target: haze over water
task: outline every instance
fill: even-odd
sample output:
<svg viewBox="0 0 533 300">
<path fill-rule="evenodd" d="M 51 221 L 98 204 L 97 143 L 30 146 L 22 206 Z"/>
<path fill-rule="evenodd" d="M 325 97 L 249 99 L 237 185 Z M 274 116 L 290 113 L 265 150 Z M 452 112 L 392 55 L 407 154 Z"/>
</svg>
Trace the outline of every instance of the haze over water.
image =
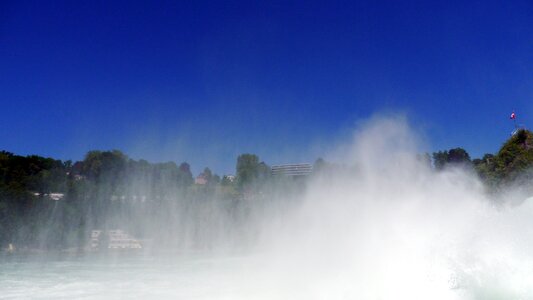
<svg viewBox="0 0 533 300">
<path fill-rule="evenodd" d="M 228 212 L 213 206 L 207 217 L 186 220 L 211 231 L 209 236 L 225 237 L 217 240 L 207 249 L 175 251 L 163 253 L 152 250 L 130 255 L 108 255 L 4 257 L 0 263 L 0 297 L 7 299 L 118 299 L 150 298 L 155 299 L 533 299 L 533 230 L 530 224 L 533 213 L 533 205 L 526 194 L 510 190 L 489 196 L 473 172 L 457 167 L 437 173 L 417 157 L 422 142 L 403 117 L 373 117 L 356 129 L 353 138 L 331 153 L 327 159 L 345 162 L 349 168 L 333 173 L 325 173 L 310 180 L 300 192 L 287 198 L 280 197 L 265 203 L 249 202 L 249 217 L 239 225 L 250 230 L 236 231 L 209 222 L 219 222 Z M 192 223 L 183 226 L 194 228 Z"/>
<path fill-rule="evenodd" d="M 200 1 L 5 1 L 0 1 L 0 207 L 0 299 L 401 299 L 533 299 L 533 132 L 526 129 L 533 125 L 533 0 L 442 1 Z M 299 163 L 304 176 L 288 176 L 282 165 Z"/>
</svg>

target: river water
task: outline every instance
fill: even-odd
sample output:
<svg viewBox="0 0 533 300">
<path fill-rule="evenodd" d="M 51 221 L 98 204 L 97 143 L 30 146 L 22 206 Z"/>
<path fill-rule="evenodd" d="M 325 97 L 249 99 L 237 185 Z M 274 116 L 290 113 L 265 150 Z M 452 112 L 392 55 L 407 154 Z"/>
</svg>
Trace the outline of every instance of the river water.
<svg viewBox="0 0 533 300">
<path fill-rule="evenodd" d="M 515 279 L 505 281 L 506 274 L 483 274 L 483 270 L 463 270 L 479 275 L 478 282 L 472 282 L 472 278 L 461 278 L 452 273 L 441 274 L 427 269 L 424 277 L 418 287 L 406 278 L 398 277 L 392 279 L 386 274 L 381 274 L 379 280 L 369 271 L 369 278 L 357 280 L 366 271 L 358 270 L 332 272 L 322 265 L 312 262 L 301 270 L 291 270 L 292 265 L 272 264 L 271 258 L 260 255 L 195 255 L 187 254 L 168 259 L 159 258 L 143 255 L 55 257 L 4 257 L 0 265 L 0 299 L 424 299 L 428 296 L 432 299 L 533 299 L 532 289 L 518 284 Z M 486 278 L 504 279 L 504 286 L 496 282 L 492 285 Z M 406 270 L 405 277 L 411 276 L 410 270 Z M 390 276 L 397 276 L 393 267 Z"/>
<path fill-rule="evenodd" d="M 85 256 L 60 258 L 24 257 L 10 257 L 0 262 L 0 299 L 227 299 L 268 298 L 269 291 L 261 288 L 262 284 L 249 275 L 258 267 L 249 256 L 212 257 L 203 255 L 188 255 L 184 258 L 163 259 L 144 256 L 128 256 L 105 257 Z"/>
</svg>

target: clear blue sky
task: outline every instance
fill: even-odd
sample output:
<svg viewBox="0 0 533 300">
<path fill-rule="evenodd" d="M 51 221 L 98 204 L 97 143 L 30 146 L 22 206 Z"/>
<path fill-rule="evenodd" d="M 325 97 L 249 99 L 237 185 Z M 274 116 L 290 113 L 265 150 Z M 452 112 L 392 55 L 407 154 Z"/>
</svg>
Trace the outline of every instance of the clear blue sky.
<svg viewBox="0 0 533 300">
<path fill-rule="evenodd" d="M 509 114 L 515 108 L 520 122 L 533 127 L 533 1 L 348 1 L 344 2 L 238 1 L 139 2 L 133 1 L 4 1 L 0 1 L 0 148 L 23 155 L 33 154 L 78 160 L 90 149 L 121 149 L 134 159 L 144 158 L 150 161 L 188 161 L 196 172 L 207 165 L 219 173 L 232 173 L 237 154 L 247 152 L 256 153 L 269 164 L 293 161 L 312 161 L 326 148 L 346 135 L 358 121 L 380 112 L 400 111 L 406 113 L 414 125 L 423 129 L 433 150 L 462 146 L 474 156 L 496 151 L 512 129 Z"/>
</svg>

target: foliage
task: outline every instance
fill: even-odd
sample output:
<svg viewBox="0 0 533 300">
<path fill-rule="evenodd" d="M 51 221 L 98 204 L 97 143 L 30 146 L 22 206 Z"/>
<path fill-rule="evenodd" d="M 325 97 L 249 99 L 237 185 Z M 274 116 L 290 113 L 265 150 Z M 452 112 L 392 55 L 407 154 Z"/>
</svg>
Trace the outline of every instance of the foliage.
<svg viewBox="0 0 533 300">
<path fill-rule="evenodd" d="M 489 185 L 496 187 L 514 181 L 518 179 L 523 180 L 528 180 L 531 168 L 533 165 L 533 133 L 527 130 L 520 130 L 504 143 L 496 155 L 485 154 L 482 159 L 476 162 L 475 167 L 478 173 Z"/>
<path fill-rule="evenodd" d="M 462 148 L 454 148 L 447 151 L 442 151 L 434 152 L 433 155 L 434 166 L 436 170 L 442 170 L 448 166 L 469 165 L 471 161 L 470 157 L 466 150 Z"/>
<path fill-rule="evenodd" d="M 206 167 L 202 173 L 208 183 L 204 186 L 195 186 L 190 166 L 186 161 L 177 166 L 175 162 L 151 163 L 145 160 L 132 160 L 119 150 L 103 151 L 94 150 L 87 153 L 82 161 L 62 161 L 33 155 L 24 157 L 5 151 L 0 151 L 0 249 L 5 248 L 8 243 L 13 243 L 19 248 L 27 247 L 45 249 L 83 248 L 87 243 L 91 229 L 121 228 L 128 230 L 141 237 L 149 232 L 160 232 L 165 230 L 154 227 L 154 223 L 177 227 L 184 218 L 190 218 L 195 203 L 202 203 L 216 199 L 229 208 L 238 212 L 242 194 L 235 183 L 227 178 L 223 180 Z M 238 164 L 239 182 L 247 187 L 248 192 L 266 181 L 270 174 L 270 168 L 253 154 L 241 155 Z M 62 195 L 60 200 L 53 200 L 58 195 Z"/>
<path fill-rule="evenodd" d="M 237 184 L 240 189 L 250 188 L 252 185 L 256 184 L 256 185 L 267 180 L 270 176 L 270 167 L 263 162 L 259 162 L 259 157 L 254 154 L 243 154 L 238 156 L 237 161 L 236 168 L 237 180 Z"/>
<path fill-rule="evenodd" d="M 301 193 L 307 182 L 307 178 L 275 178 L 271 176 L 271 168 L 254 154 L 239 154 L 236 163 L 236 180 L 225 175 L 221 178 L 206 167 L 201 174 L 207 181 L 207 185 L 195 185 L 190 165 L 184 161 L 178 166 L 175 162 L 151 163 L 145 160 L 132 160 L 119 150 L 106 151 L 89 151 L 81 162 L 63 161 L 34 155 L 22 156 L 0 150 L 0 248 L 4 248 L 10 242 L 20 247 L 47 249 L 84 248 L 91 229 L 120 228 L 130 231 L 139 237 L 148 236 L 152 232 L 187 236 L 178 229 L 185 220 L 197 217 L 212 217 L 211 213 L 214 206 L 223 207 L 233 219 L 246 217 L 249 201 L 266 201 L 270 197 L 284 196 Z M 489 187 L 496 188 L 511 182 L 530 183 L 533 179 L 533 136 L 530 131 L 521 130 L 507 140 L 496 154 L 488 154 L 472 160 L 464 148 L 456 148 L 433 153 L 433 166 L 437 172 L 455 166 L 472 166 L 479 176 Z M 314 165 L 313 178 L 325 182 L 340 175 L 352 176 L 359 173 L 357 166 L 331 163 L 319 158 Z M 426 164 L 432 163 L 428 153 L 416 156 L 418 160 Z M 201 226 L 194 231 L 196 235 L 207 234 L 208 230 Z M 51 195 L 64 195 L 60 200 L 53 200 Z M 165 243 L 164 234 L 160 234 L 162 239 L 156 242 Z M 180 240 L 178 237 L 167 240 Z"/>
</svg>

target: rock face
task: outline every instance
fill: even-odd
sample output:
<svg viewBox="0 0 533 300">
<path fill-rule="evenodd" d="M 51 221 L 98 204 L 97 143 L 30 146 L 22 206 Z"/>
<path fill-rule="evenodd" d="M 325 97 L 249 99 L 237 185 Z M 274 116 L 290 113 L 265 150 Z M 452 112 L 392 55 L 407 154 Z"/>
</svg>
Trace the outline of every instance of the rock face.
<svg viewBox="0 0 533 300">
<path fill-rule="evenodd" d="M 101 230 L 94 230 L 91 232 L 90 249 L 94 251 L 105 250 L 109 249 L 113 250 L 126 249 L 142 249 L 142 246 L 140 242 L 122 230 L 118 229 L 114 230 L 109 230 L 105 231 Z"/>
</svg>

